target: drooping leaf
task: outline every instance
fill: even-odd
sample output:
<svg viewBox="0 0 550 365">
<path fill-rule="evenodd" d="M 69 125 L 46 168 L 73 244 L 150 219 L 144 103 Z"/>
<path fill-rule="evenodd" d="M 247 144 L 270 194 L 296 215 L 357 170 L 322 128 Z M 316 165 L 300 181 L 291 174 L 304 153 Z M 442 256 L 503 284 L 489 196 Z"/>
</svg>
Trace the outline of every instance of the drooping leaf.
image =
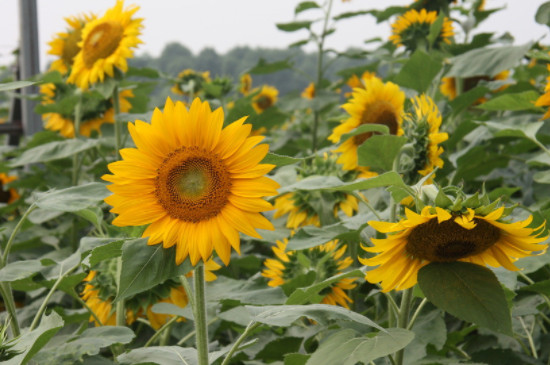
<svg viewBox="0 0 550 365">
<path fill-rule="evenodd" d="M 322 342 L 319 347 L 312 355 L 306 363 L 306 365 L 331 365 L 335 364 L 348 365 L 354 365 L 358 363 L 369 363 L 369 362 L 396 352 L 409 344 L 414 337 L 414 333 L 405 329 L 389 328 L 373 337 L 369 337 L 365 336 L 357 337 L 355 331 L 350 329 L 346 329 L 333 334 Z"/>
<path fill-rule="evenodd" d="M 92 139 L 83 140 L 73 139 L 67 139 L 67 140 L 51 142 L 30 149 L 25 151 L 21 155 L 10 160 L 10 166 L 15 167 L 21 166 L 34 163 L 45 162 L 56 160 L 73 156 L 73 155 L 95 147 L 99 145 L 100 141 Z"/>
<path fill-rule="evenodd" d="M 418 282 L 424 294 L 434 305 L 463 320 L 474 323 L 500 333 L 512 335 L 511 316 L 503 290 L 495 276 L 490 270 L 482 266 L 464 262 L 453 262 L 443 263 L 433 262 L 421 268 L 418 274 Z"/>
</svg>

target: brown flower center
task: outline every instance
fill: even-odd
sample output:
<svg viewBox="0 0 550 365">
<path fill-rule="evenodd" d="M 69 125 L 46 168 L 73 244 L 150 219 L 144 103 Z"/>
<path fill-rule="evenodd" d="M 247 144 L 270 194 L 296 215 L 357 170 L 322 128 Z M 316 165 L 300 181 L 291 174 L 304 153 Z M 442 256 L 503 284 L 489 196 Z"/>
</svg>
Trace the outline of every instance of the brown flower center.
<svg viewBox="0 0 550 365">
<path fill-rule="evenodd" d="M 267 109 L 273 105 L 273 98 L 270 97 L 265 95 L 261 95 L 256 101 L 257 106 L 262 110 L 266 110 Z"/>
<path fill-rule="evenodd" d="M 377 100 L 366 107 L 364 112 L 361 118 L 360 125 L 367 124 L 382 124 L 388 126 L 391 135 L 395 135 L 397 134 L 399 126 L 396 112 L 391 103 L 383 100 Z M 355 145 L 361 145 L 364 141 L 372 136 L 374 132 L 367 132 L 355 136 L 354 141 Z"/>
<path fill-rule="evenodd" d="M 92 68 L 95 62 L 100 59 L 106 58 L 112 54 L 117 48 L 123 37 L 124 29 L 119 23 L 111 21 L 107 21 L 97 25 L 88 35 L 84 42 L 83 49 L 83 59 L 87 68 Z"/>
<path fill-rule="evenodd" d="M 3 184 L 0 180 L 0 203 L 7 203 L 10 201 L 11 195 L 11 194 L 8 188 L 8 190 L 4 190 Z"/>
<path fill-rule="evenodd" d="M 423 259 L 432 262 L 450 262 L 482 253 L 496 243 L 500 237 L 500 229 L 481 219 L 473 218 L 476 225 L 473 229 L 468 230 L 459 225 L 452 219 L 439 223 L 437 218 L 433 218 L 427 222 L 419 225 L 413 228 L 407 239 L 406 249 L 407 253 L 416 258 Z"/>
<path fill-rule="evenodd" d="M 81 39 L 81 30 L 82 29 L 78 28 L 71 32 L 70 32 L 65 40 L 63 49 L 61 57 L 64 63 L 70 67 L 73 63 L 73 59 L 77 54 L 80 50 L 78 43 Z"/>
<path fill-rule="evenodd" d="M 218 155 L 197 147 L 183 147 L 167 155 L 157 173 L 155 191 L 158 201 L 172 218 L 194 223 L 211 218 L 217 215 L 227 203 L 232 184 L 230 174 Z"/>
</svg>

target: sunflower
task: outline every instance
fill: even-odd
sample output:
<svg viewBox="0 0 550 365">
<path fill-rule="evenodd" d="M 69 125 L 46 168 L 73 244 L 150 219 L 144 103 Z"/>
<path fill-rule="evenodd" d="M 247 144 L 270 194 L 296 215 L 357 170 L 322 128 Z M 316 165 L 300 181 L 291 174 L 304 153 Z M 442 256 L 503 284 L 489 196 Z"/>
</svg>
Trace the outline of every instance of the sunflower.
<svg viewBox="0 0 550 365">
<path fill-rule="evenodd" d="M 350 101 L 342 106 L 350 115 L 348 119 L 344 121 L 338 126 L 334 128 L 333 133 L 327 138 L 334 143 L 338 143 L 343 135 L 364 124 L 382 124 L 388 126 L 390 133 L 394 135 L 402 135 L 402 117 L 405 95 L 396 84 L 390 82 L 384 83 L 376 77 L 364 79 L 365 89 L 357 88 L 353 90 L 352 97 Z M 371 133 L 364 133 L 350 138 L 343 142 L 335 151 L 343 153 L 337 161 L 343 165 L 343 170 L 356 170 L 360 172 L 359 177 L 370 177 L 378 175 L 367 168 L 358 166 L 358 159 L 357 150 L 360 145 L 373 134 Z"/>
<path fill-rule="evenodd" d="M 514 271 L 518 270 L 513 262 L 519 258 L 533 255 L 533 252 L 545 250 L 547 245 L 537 244 L 546 240 L 548 236 L 542 234 L 542 226 L 536 229 L 526 228 L 532 221 L 532 216 L 523 221 L 513 223 L 502 221 L 504 207 L 493 209 L 486 215 L 470 208 L 458 213 L 437 207 L 425 206 L 419 215 L 405 207 L 406 218 L 397 223 L 371 221 L 367 223 L 381 233 L 391 233 L 386 239 L 372 239 L 373 247 L 362 247 L 365 251 L 379 253 L 376 257 L 366 259 L 358 258 L 365 265 L 378 267 L 367 272 L 366 280 L 372 283 L 380 283 L 384 293 L 393 289 L 400 290 L 410 288 L 416 284 L 419 269 L 431 262 L 441 262 L 464 261 L 484 266 L 501 267 Z"/>
<path fill-rule="evenodd" d="M 307 86 L 301 94 L 301 95 L 303 98 L 311 100 L 312 99 L 315 97 L 316 90 L 315 89 L 315 84 L 312 82 Z"/>
<path fill-rule="evenodd" d="M 432 99 L 428 96 L 423 94 L 412 99 L 413 113 L 405 117 L 403 125 L 404 133 L 408 141 L 413 147 L 415 155 L 411 159 L 410 167 L 404 175 L 405 181 L 410 184 L 415 183 L 418 178 L 418 174 L 422 176 L 426 176 L 433 171 L 435 167 L 443 168 L 443 160 L 439 157 L 443 152 L 443 148 L 438 145 L 448 139 L 448 134 L 439 132 L 442 119 L 438 109 Z M 435 176 L 434 174 L 426 183 L 430 183 Z"/>
<path fill-rule="evenodd" d="M 408 50 L 415 50 L 418 42 L 425 42 L 430 32 L 430 28 L 437 18 L 438 15 L 436 11 L 427 11 L 423 8 L 420 12 L 414 9 L 408 11 L 397 19 L 392 25 L 392 34 L 389 39 L 398 47 L 403 45 Z M 452 23 L 446 16 L 439 34 L 434 45 L 436 48 L 441 43 L 451 44 L 451 39 L 454 34 Z"/>
<path fill-rule="evenodd" d="M 118 226 L 128 226 L 149 225 L 143 234 L 150 246 L 162 242 L 165 248 L 176 245 L 176 263 L 180 264 L 189 256 L 193 266 L 200 260 L 207 261 L 215 250 L 226 266 L 230 262 L 231 247 L 240 252 L 239 231 L 260 239 L 256 228 L 274 230 L 273 226 L 260 212 L 271 210 L 273 206 L 261 197 L 277 194 L 278 183 L 265 176 L 275 165 L 259 164 L 268 152 L 268 144 L 256 145 L 263 140 L 263 136 L 249 137 L 251 124 L 243 124 L 246 118 L 242 118 L 222 129 L 224 117 L 221 107 L 212 112 L 208 103 L 196 98 L 188 111 L 181 102 L 174 103 L 168 98 L 163 113 L 158 108 L 154 111 L 151 124 L 137 120 L 135 124 L 129 123 L 128 128 L 137 148 L 127 148 L 120 151 L 123 160 L 112 163 L 108 166 L 113 175 L 104 175 L 103 179 L 114 184 L 107 186 L 114 194 L 104 200 L 114 208 L 110 211 L 119 215 L 112 222 Z"/>
<path fill-rule="evenodd" d="M 211 82 L 210 73 L 209 71 L 201 72 L 197 72 L 191 69 L 185 69 L 178 74 L 176 83 L 172 86 L 171 91 L 176 94 L 183 95 L 190 95 L 196 97 L 200 92 L 203 88 L 203 84 Z"/>
<path fill-rule="evenodd" d="M 492 78 L 487 76 L 478 76 L 470 77 L 462 79 L 462 94 L 476 87 L 480 81 L 486 81 L 488 82 L 493 81 L 500 81 L 508 79 L 510 71 L 506 70 L 499 73 Z M 455 99 L 457 96 L 457 91 L 456 78 L 452 77 L 443 77 L 442 82 L 440 86 L 440 90 L 442 94 L 446 96 L 451 100 Z M 509 86 L 509 85 L 504 85 L 492 91 L 496 93 L 505 89 Z M 482 97 L 477 100 L 474 104 L 480 104 L 486 101 L 488 98 Z"/>
<path fill-rule="evenodd" d="M 55 38 L 49 43 L 50 47 L 48 54 L 60 57 L 51 63 L 50 70 L 57 70 L 63 75 L 68 74 L 69 69 L 73 64 L 73 58 L 77 55 L 80 50 L 78 44 L 81 40 L 82 29 L 86 24 L 95 19 L 95 15 L 83 15 L 79 17 L 69 17 L 65 19 L 69 27 L 66 32 L 57 33 Z"/>
<path fill-rule="evenodd" d="M 322 245 L 305 250 L 299 251 L 285 251 L 289 240 L 285 238 L 283 241 L 276 241 L 276 245 L 272 249 L 276 257 L 273 259 L 265 259 L 264 264 L 265 268 L 261 275 L 269 279 L 268 285 L 272 287 L 280 286 L 300 275 L 313 271 L 317 274 L 315 282 L 320 282 L 336 275 L 340 274 L 354 262 L 349 256 L 344 258 L 343 257 L 348 246 L 343 245 L 338 249 L 338 240 L 334 240 Z M 319 294 L 323 296 L 322 303 L 333 305 L 339 305 L 349 309 L 349 305 L 353 300 L 344 292 L 356 287 L 356 278 L 343 278 L 322 290 Z M 302 255 L 306 257 L 303 259 L 299 258 Z"/>
<path fill-rule="evenodd" d="M 350 88 L 352 90 L 356 88 L 360 88 L 364 89 L 366 87 L 365 86 L 364 82 L 372 78 L 378 78 L 374 72 L 364 71 L 360 78 L 354 74 L 346 81 L 346 86 L 347 84 Z M 352 94 L 352 92 L 347 92 L 343 95 L 347 98 L 349 98 Z"/>
<path fill-rule="evenodd" d="M 11 176 L 4 173 L 0 173 L 0 203 L 4 203 L 9 204 L 20 198 L 18 192 L 14 188 L 10 188 L 7 190 L 3 189 L 5 185 L 13 181 L 17 180 L 17 176 Z"/>
<path fill-rule="evenodd" d="M 275 87 L 264 85 L 259 91 L 252 99 L 252 105 L 255 111 L 260 114 L 267 109 L 271 107 L 276 103 L 278 95 L 278 91 Z M 251 92 L 257 92 L 259 89 L 255 89 Z"/>
<path fill-rule="evenodd" d="M 252 79 L 250 75 L 251 74 L 245 73 L 240 78 L 240 85 L 239 90 L 244 96 L 248 95 L 251 89 L 252 85 Z"/>
<path fill-rule="evenodd" d="M 550 76 L 548 77 L 547 78 L 547 83 L 545 87 L 545 93 L 539 97 L 536 101 L 535 105 L 545 107 L 550 106 Z M 550 109 L 543 115 L 542 119 L 547 119 L 550 115 Z M 547 69 L 550 73 L 550 64 L 548 66 L 547 64 Z"/>
<path fill-rule="evenodd" d="M 99 101 L 86 92 L 81 93 L 84 109 L 81 118 L 79 134 L 90 138 L 92 131 L 100 132 L 100 127 L 105 123 L 113 124 L 115 120 L 115 116 L 112 99 Z M 54 131 L 58 131 L 63 136 L 67 138 L 74 138 L 75 134 L 74 120 L 76 118 L 74 110 L 70 110 L 67 114 L 55 113 L 46 113 L 41 116 L 45 122 L 45 128 Z M 59 84 L 47 83 L 40 86 L 40 91 L 43 96 L 42 105 L 54 104 L 58 100 L 63 100 L 63 95 L 73 90 L 64 90 L 69 86 Z M 134 97 L 132 90 L 122 90 L 119 94 L 119 104 L 121 112 L 129 112 L 132 106 L 128 99 Z M 89 104 L 90 108 L 86 109 Z"/>
<path fill-rule="evenodd" d="M 140 8 L 134 5 L 125 11 L 123 0 L 117 0 L 116 5 L 105 13 L 103 17 L 91 21 L 82 29 L 82 40 L 77 45 L 82 49 L 74 58 L 73 68 L 67 82 L 74 83 L 82 89 L 87 90 L 90 85 L 99 81 L 103 82 L 105 74 L 114 78 L 114 66 L 124 72 L 128 70 L 127 58 L 133 58 L 132 48 L 143 42 L 139 39 L 142 19 L 133 19 L 132 15 Z"/>
</svg>

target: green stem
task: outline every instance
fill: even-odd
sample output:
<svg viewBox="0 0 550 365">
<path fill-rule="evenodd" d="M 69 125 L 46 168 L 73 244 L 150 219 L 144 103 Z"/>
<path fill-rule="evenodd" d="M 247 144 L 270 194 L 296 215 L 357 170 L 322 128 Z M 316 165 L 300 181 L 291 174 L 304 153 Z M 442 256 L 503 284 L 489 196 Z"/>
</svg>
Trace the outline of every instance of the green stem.
<svg viewBox="0 0 550 365">
<path fill-rule="evenodd" d="M 116 325 L 119 326 L 125 326 L 126 322 L 125 303 L 125 302 L 124 298 L 120 298 L 116 303 Z M 122 258 L 121 256 L 117 258 L 117 288 L 120 288 L 121 273 L 122 267 Z"/>
<path fill-rule="evenodd" d="M 176 322 L 177 321 L 179 317 L 178 316 L 174 316 L 160 328 L 156 331 L 154 335 L 147 341 L 143 347 L 148 347 L 167 329 L 172 326 L 172 324 Z"/>
<path fill-rule="evenodd" d="M 198 355 L 198 361 L 199 365 L 208 365 L 208 328 L 206 322 L 206 309 L 205 286 L 204 264 L 199 263 L 194 270 L 195 302 L 194 319 L 196 334 L 196 343 Z"/>
<path fill-rule="evenodd" d="M 184 343 L 195 335 L 196 331 L 193 330 L 181 339 L 178 341 L 177 345 L 180 346 L 184 344 Z M 212 319 L 208 321 L 207 326 L 209 326 L 214 323 L 220 318 L 217 317 L 213 317 Z"/>
<path fill-rule="evenodd" d="M 115 117 L 114 129 L 115 135 L 115 151 L 117 159 L 120 159 L 120 151 L 122 143 L 121 144 L 122 135 L 121 128 L 121 124 L 119 118 L 120 111 L 119 96 L 119 92 L 118 85 L 116 85 L 113 90 L 113 96 L 112 94 L 113 101 L 113 105 Z"/>
<path fill-rule="evenodd" d="M 79 303 L 85 308 L 86 308 L 91 315 L 96 321 L 99 325 L 100 326 L 105 326 L 97 315 L 79 295 L 78 295 L 75 290 L 74 294 L 76 294 L 74 296 Z"/>
<path fill-rule="evenodd" d="M 247 338 L 250 333 L 260 325 L 260 323 L 252 321 L 248 325 L 245 330 L 233 345 L 228 353 L 225 358 L 221 365 L 227 365 L 235 352 L 237 351 L 241 343 Z"/>
<path fill-rule="evenodd" d="M 31 212 L 37 208 L 34 202 L 25 212 L 12 232 L 4 249 L 5 251 L 1 256 L 0 265 L 0 269 L 6 265 L 9 254 L 16 235 L 20 230 L 24 222 Z M 1 254 L 1 248 L 0 251 Z"/>
<path fill-rule="evenodd" d="M 412 292 L 413 288 L 408 289 L 404 290 L 401 301 L 401 306 L 399 311 L 398 322 L 397 324 L 398 328 L 402 328 L 406 329 L 408 325 L 408 321 L 410 309 L 412 302 L 413 297 Z M 396 354 L 395 360 L 397 365 L 403 365 L 404 355 L 404 349 L 400 349 Z"/>
<path fill-rule="evenodd" d="M 517 317 L 522 327 L 526 334 L 527 339 L 530 347 L 533 358 L 538 359 L 537 351 L 531 334 L 531 331 L 528 330 L 521 316 L 519 316 Z"/>
<path fill-rule="evenodd" d="M 424 305 L 428 302 L 427 298 L 424 298 L 415 311 L 409 322 L 406 329 L 410 330 L 413 326 Z"/>
<path fill-rule="evenodd" d="M 60 285 L 62 280 L 73 271 L 81 264 L 79 263 L 62 274 L 62 265 L 60 271 L 60 275 L 44 299 L 30 326 L 29 332 L 33 330 L 37 327 L 40 320 L 52 295 L 53 295 L 58 286 Z"/>
</svg>

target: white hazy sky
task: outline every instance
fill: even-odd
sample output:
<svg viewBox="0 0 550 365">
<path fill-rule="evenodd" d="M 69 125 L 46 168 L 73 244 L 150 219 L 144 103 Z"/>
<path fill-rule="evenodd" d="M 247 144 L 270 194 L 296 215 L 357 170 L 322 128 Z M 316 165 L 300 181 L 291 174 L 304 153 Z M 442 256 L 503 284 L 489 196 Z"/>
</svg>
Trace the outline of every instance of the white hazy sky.
<svg viewBox="0 0 550 365">
<path fill-rule="evenodd" d="M 135 15 L 144 18 L 144 27 L 141 39 L 145 42 L 135 51 L 138 55 L 146 52 L 157 57 L 166 44 L 173 41 L 180 42 L 196 54 L 206 47 L 211 47 L 223 54 L 235 46 L 241 46 L 282 48 L 307 36 L 306 31 L 287 33 L 278 30 L 274 24 L 294 21 L 294 9 L 300 0 L 132 0 L 126 0 L 125 5 L 136 4 L 141 8 Z M 550 29 L 533 21 L 536 10 L 546 0 L 486 0 L 486 8 L 507 7 L 491 17 L 477 31 L 494 32 L 500 35 L 507 31 L 514 35 L 517 45 L 544 37 L 542 43 L 550 43 Z M 46 54 L 49 48 L 48 43 L 56 33 L 64 31 L 67 26 L 63 18 L 85 12 L 93 12 L 99 15 L 114 4 L 116 0 L 38 0 L 38 12 L 41 64 L 43 69 L 52 56 Z M 342 21 L 338 24 L 336 33 L 329 37 L 328 46 L 342 51 L 351 46 L 360 46 L 364 40 L 376 37 L 389 37 L 390 27 L 388 22 L 377 24 L 372 16 L 366 15 Z M 19 38 L 18 0 L 0 0 L 0 64 L 6 64 L 13 60 L 11 53 L 17 46 Z M 398 5 L 409 5 L 413 0 L 353 0 L 346 2 L 334 0 L 333 14 Z M 299 15 L 298 20 L 309 20 L 319 15 L 317 11 L 310 10 Z"/>
</svg>

